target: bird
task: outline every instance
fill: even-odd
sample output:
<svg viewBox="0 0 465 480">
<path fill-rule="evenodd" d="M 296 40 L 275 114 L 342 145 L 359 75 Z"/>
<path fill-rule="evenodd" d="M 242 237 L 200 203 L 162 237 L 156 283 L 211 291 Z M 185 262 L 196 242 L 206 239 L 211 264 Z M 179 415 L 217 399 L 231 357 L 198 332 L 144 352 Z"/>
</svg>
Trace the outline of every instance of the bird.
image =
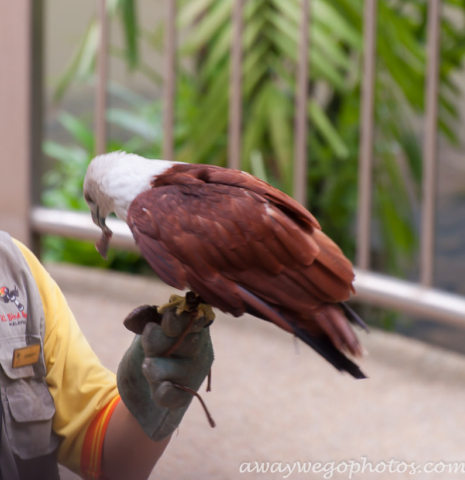
<svg viewBox="0 0 465 480">
<path fill-rule="evenodd" d="M 356 325 L 367 330 L 365 323 L 345 302 L 355 293 L 353 267 L 340 248 L 324 233 L 315 217 L 305 208 L 291 197 L 247 172 L 212 165 L 194 164 L 163 160 L 150 160 L 134 154 L 119 151 L 98 155 L 89 164 L 84 181 L 83 192 L 94 222 L 103 232 L 96 246 L 102 257 L 106 256 L 112 233 L 104 221 L 111 212 L 126 222 L 143 256 L 161 280 L 180 291 L 188 287 L 206 303 L 236 317 L 246 313 L 272 323 L 301 339 L 337 369 L 358 379 L 367 378 L 353 359 L 364 356 L 365 351 L 351 325 Z"/>
</svg>

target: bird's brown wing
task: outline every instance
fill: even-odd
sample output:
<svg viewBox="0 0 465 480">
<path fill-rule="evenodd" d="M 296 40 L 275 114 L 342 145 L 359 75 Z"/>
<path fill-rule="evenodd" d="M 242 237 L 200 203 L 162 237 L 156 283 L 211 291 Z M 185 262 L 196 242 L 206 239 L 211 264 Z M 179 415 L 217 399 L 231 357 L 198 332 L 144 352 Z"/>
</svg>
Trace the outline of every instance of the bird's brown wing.
<svg viewBox="0 0 465 480">
<path fill-rule="evenodd" d="M 176 164 L 170 169 L 162 175 L 155 178 L 152 186 L 157 187 L 169 185 L 200 185 L 204 183 L 208 184 L 225 185 L 250 191 L 268 200 L 274 205 L 281 210 L 298 225 L 305 229 L 321 228 L 318 222 L 311 213 L 296 201 L 276 188 L 246 172 L 209 165 L 187 164 Z"/>
<path fill-rule="evenodd" d="M 197 185 L 168 185 L 157 187 L 139 195 L 131 204 L 128 214 L 128 223 L 145 258 L 163 281 L 176 288 L 184 288 L 187 284 L 208 302 L 224 311 L 239 315 L 246 311 L 246 306 L 238 285 L 269 304 L 304 319 L 318 312 L 325 303 L 334 303 L 349 299 L 353 277 L 351 264 L 333 242 L 320 231 L 310 226 L 305 229 L 301 228 L 278 207 L 262 196 L 246 189 L 220 184 L 205 183 Z"/>
<path fill-rule="evenodd" d="M 284 329 L 299 336 L 339 369 L 348 371 L 357 378 L 364 377 L 358 368 L 338 350 L 359 354 L 361 348 L 342 311 L 333 304 L 349 299 L 354 277 L 352 266 L 337 245 L 319 230 L 319 225 L 310 213 L 289 197 L 249 174 L 210 166 L 178 164 L 154 180 L 152 189 L 141 194 L 131 204 L 128 214 L 128 223 L 144 256 L 161 279 L 175 288 L 183 288 L 188 285 L 208 303 L 236 316 L 248 312 L 272 322 Z"/>
</svg>

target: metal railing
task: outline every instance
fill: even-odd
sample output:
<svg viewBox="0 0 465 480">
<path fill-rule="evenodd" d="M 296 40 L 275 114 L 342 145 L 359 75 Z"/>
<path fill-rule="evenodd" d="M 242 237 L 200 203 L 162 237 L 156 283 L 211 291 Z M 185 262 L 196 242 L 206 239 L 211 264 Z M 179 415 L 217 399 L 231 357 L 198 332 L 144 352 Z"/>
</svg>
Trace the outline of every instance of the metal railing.
<svg viewBox="0 0 465 480">
<path fill-rule="evenodd" d="M 426 132 L 423 149 L 424 170 L 421 245 L 421 283 L 411 283 L 371 272 L 370 267 L 372 184 L 375 66 L 376 62 L 376 0 L 365 0 L 364 25 L 364 47 L 359 174 L 359 197 L 357 239 L 356 279 L 357 299 L 363 302 L 464 325 L 465 315 L 465 298 L 431 288 L 433 277 L 433 265 L 436 150 L 440 23 L 441 0 L 429 0 L 428 53 L 428 63 L 426 79 Z M 301 203 L 305 203 L 307 174 L 307 149 L 308 121 L 306 108 L 308 96 L 308 59 L 311 0 L 301 0 L 302 8 L 297 75 L 295 124 L 294 195 Z M 228 167 L 240 168 L 242 117 L 242 41 L 244 0 L 234 0 L 231 22 L 233 29 L 231 48 L 229 140 Z M 91 222 L 90 215 L 74 212 L 51 210 L 36 206 L 30 210 L 30 229 L 38 234 L 50 234 L 96 241 L 100 232 Z M 164 137 L 163 154 L 166 159 L 174 159 L 174 147 L 173 143 L 176 64 L 176 0 L 167 0 L 168 14 L 165 33 L 166 70 L 164 88 Z M 104 151 L 106 142 L 105 113 L 107 47 L 107 20 L 104 0 L 97 0 L 101 28 L 98 58 L 96 90 L 96 145 L 99 153 Z M 129 228 L 121 221 L 109 219 L 109 225 L 114 233 L 112 245 L 122 248 L 136 249 Z"/>
<path fill-rule="evenodd" d="M 356 268 L 355 286 L 357 293 L 356 300 L 387 308 L 397 309 L 410 314 L 423 316 L 464 326 L 465 298 L 430 288 Z M 89 214 L 82 213 L 48 209 L 41 207 L 33 207 L 31 214 L 32 228 L 40 234 L 48 234 L 85 240 L 98 240 L 101 235 L 100 229 L 94 225 Z M 123 221 L 112 218 L 108 218 L 107 223 L 113 234 L 111 243 L 113 247 L 138 251 L 128 226 Z"/>
</svg>

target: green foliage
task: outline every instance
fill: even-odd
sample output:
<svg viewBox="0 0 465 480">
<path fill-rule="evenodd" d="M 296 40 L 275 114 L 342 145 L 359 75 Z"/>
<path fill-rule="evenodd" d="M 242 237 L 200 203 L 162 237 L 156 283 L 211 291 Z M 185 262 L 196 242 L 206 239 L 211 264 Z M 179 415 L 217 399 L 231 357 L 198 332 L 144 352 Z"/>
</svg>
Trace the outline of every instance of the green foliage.
<svg viewBox="0 0 465 480">
<path fill-rule="evenodd" d="M 419 196 L 418 182 L 421 178 L 421 150 L 417 125 L 424 111 L 424 93 L 426 62 L 426 0 L 379 0 L 375 115 L 374 224 L 379 231 L 373 248 L 378 269 L 403 275 L 412 265 L 417 236 L 413 220 L 415 197 Z M 309 205 L 324 228 L 350 257 L 355 253 L 353 236 L 356 213 L 362 46 L 363 0 L 313 0 L 309 62 L 310 78 L 308 167 Z M 244 12 L 243 53 L 243 127 L 242 166 L 290 194 L 292 190 L 295 83 L 300 17 L 300 0 L 246 0 Z M 179 5 L 178 27 L 183 33 L 179 52 L 175 136 L 177 160 L 182 161 L 226 165 L 227 143 L 232 0 L 183 0 Z M 120 148 L 151 157 L 159 157 L 161 149 L 161 105 L 157 102 L 148 102 L 134 93 L 112 85 L 109 91 L 125 101 L 126 108 L 108 110 L 107 119 L 131 137 L 126 142 L 110 140 L 108 150 Z M 67 196 L 68 207 L 79 208 L 83 200 L 70 198 L 78 191 L 84 170 L 94 148 L 91 131 L 77 119 L 63 114 L 60 122 L 72 135 L 77 146 L 67 147 L 45 143 L 46 154 L 60 159 L 60 166 L 48 175 L 76 176 L 81 180 L 65 181 L 59 189 L 57 180 L 44 198 L 49 205 L 63 205 L 63 195 Z M 455 126 L 458 116 L 456 105 L 459 92 L 452 75 L 459 68 L 465 48 L 465 32 L 449 20 L 449 16 L 442 18 L 439 117 L 440 132 L 450 141 L 456 141 Z M 143 63 L 138 53 L 139 41 L 158 51 L 162 51 L 163 25 L 157 25 L 150 31 L 143 31 L 137 23 L 135 0 L 108 1 L 109 14 L 123 21 L 126 43 L 124 50 L 112 49 L 113 54 L 126 60 L 129 68 L 139 71 L 159 87 L 161 75 Z M 72 80 L 89 79 L 93 73 L 96 45 L 95 23 L 91 24 L 58 86 L 56 98 L 60 98 Z M 465 5 L 457 0 L 443 1 L 450 13 L 463 17 Z"/>
<path fill-rule="evenodd" d="M 68 146 L 61 145 L 50 141 L 45 141 L 43 145 L 44 152 L 51 158 L 55 160 L 54 168 L 47 173 L 44 178 L 45 190 L 42 197 L 44 206 L 69 210 L 78 210 L 89 211 L 82 194 L 84 176 L 94 151 L 94 137 L 92 131 L 81 121 L 68 113 L 62 113 L 59 119 L 60 123 L 71 135 L 75 144 Z M 110 249 L 108 253 L 108 260 L 106 261 L 100 256 L 92 243 L 65 238 L 50 236 L 43 237 L 44 256 L 45 260 L 54 261 L 62 261 L 103 268 L 109 268 L 137 273 L 151 271 L 137 253 L 125 252 Z M 138 137 L 134 136 L 127 144 L 118 144 L 114 142 L 113 146 L 117 149 L 136 144 Z"/>
</svg>

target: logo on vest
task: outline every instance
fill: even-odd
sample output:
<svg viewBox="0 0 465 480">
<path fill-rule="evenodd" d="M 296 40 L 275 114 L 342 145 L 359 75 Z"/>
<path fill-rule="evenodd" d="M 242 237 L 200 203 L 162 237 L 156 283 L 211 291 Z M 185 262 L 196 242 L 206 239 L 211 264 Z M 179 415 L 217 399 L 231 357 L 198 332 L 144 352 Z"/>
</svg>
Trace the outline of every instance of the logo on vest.
<svg viewBox="0 0 465 480">
<path fill-rule="evenodd" d="M 18 311 L 17 313 L 0 314 L 0 322 L 12 322 L 9 326 L 14 326 L 27 323 L 23 320 L 19 322 L 15 320 L 23 319 L 27 318 L 27 314 L 24 310 L 24 306 L 19 302 L 18 298 L 20 294 L 18 289 L 15 284 L 14 289 L 10 290 L 7 286 L 0 287 L 0 301 L 2 301 L 6 304 L 11 302 L 15 305 Z"/>
</svg>

